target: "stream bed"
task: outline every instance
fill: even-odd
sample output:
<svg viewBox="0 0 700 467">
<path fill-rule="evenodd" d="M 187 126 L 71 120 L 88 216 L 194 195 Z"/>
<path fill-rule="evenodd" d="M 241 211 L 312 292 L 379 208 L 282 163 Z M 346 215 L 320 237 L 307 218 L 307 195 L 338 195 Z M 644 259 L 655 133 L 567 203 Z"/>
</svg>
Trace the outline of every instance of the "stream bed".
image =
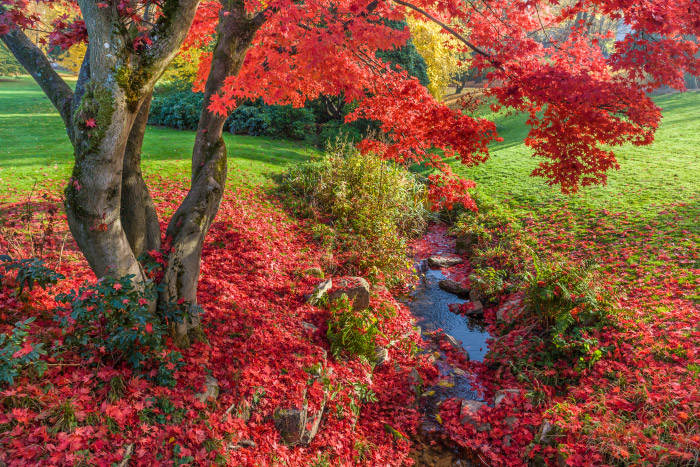
<svg viewBox="0 0 700 467">
<path fill-rule="evenodd" d="M 434 332 L 440 330 L 458 340 L 469 355 L 471 361 L 482 361 L 488 349 L 486 342 L 489 336 L 483 319 L 464 316 L 452 312 L 449 308 L 449 304 L 461 304 L 468 301 L 439 288 L 439 281 L 447 278 L 441 269 L 430 269 L 425 258 L 416 263 L 416 270 L 420 279 L 412 293 L 401 300 L 410 310 L 421 330 L 424 340 L 431 341 Z M 434 391 L 433 395 L 424 398 L 421 405 L 425 413 L 425 417 L 416 449 L 413 456 L 417 466 L 454 467 L 470 467 L 480 465 L 472 461 L 473 457 L 459 449 L 440 442 L 441 425 L 435 416 L 438 412 L 440 404 L 447 399 L 456 398 L 467 400 L 480 400 L 475 381 L 463 370 L 453 367 L 443 358 L 438 358 L 436 364 L 443 378 L 454 385 L 448 386 L 436 386 L 424 389 Z M 430 254 L 444 254 L 444 249 L 436 250 L 432 248 Z M 440 243 L 449 242 L 443 235 Z"/>
<path fill-rule="evenodd" d="M 490 338 L 483 319 L 463 316 L 449 310 L 449 304 L 461 304 L 468 301 L 439 288 L 438 282 L 446 277 L 441 270 L 429 268 L 425 261 L 421 261 L 416 268 L 420 278 L 420 282 L 414 291 L 403 301 L 416 319 L 416 324 L 420 326 L 425 341 L 431 340 L 431 333 L 440 330 L 450 335 L 460 342 L 463 348 L 469 355 L 471 361 L 482 361 L 487 351 L 486 339 Z M 443 375 L 450 378 L 454 386 L 433 388 L 441 401 L 450 398 L 473 399 L 480 399 L 470 378 L 459 371 L 455 372 L 444 360 L 439 359 L 436 363 Z"/>
</svg>

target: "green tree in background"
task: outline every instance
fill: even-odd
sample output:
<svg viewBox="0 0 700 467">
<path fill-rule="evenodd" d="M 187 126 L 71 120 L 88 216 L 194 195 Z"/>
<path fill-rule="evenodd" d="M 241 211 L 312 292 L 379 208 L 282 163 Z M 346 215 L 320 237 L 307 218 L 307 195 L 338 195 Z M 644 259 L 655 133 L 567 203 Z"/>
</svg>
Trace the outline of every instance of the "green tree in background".
<svg viewBox="0 0 700 467">
<path fill-rule="evenodd" d="M 412 39 L 409 39 L 403 47 L 396 49 L 376 52 L 378 57 L 393 64 L 394 66 L 398 65 L 412 76 L 416 77 L 425 87 L 430 83 L 427 71 L 427 64 L 416 48 Z M 406 21 L 387 21 L 395 29 L 406 29 L 408 26 Z"/>
<path fill-rule="evenodd" d="M 21 66 L 3 43 L 0 42 L 0 76 L 16 76 L 24 72 L 23 68 Z"/>
</svg>

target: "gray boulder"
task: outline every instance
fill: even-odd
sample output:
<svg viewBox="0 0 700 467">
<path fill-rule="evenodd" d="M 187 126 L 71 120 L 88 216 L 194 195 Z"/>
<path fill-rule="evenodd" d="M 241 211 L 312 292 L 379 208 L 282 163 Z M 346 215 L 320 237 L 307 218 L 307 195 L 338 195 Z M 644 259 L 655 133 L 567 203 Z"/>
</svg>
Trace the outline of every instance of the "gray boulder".
<svg viewBox="0 0 700 467">
<path fill-rule="evenodd" d="M 370 301 L 370 287 L 368 282 L 362 277 L 348 277 L 344 278 L 336 279 L 331 290 L 328 295 L 330 300 L 333 301 L 340 299 L 343 294 L 347 296 L 355 310 L 363 310 L 369 307 Z"/>
<path fill-rule="evenodd" d="M 302 328 L 303 328 L 311 333 L 315 333 L 318 331 L 318 327 L 311 323 L 307 322 L 302 322 L 301 324 Z"/>
<path fill-rule="evenodd" d="M 306 298 L 307 303 L 314 305 L 318 304 L 321 300 L 323 296 L 327 294 L 329 290 L 334 286 L 331 278 L 321 282 L 317 285 L 312 293 L 307 295 Z"/>
<path fill-rule="evenodd" d="M 219 390 L 218 381 L 213 377 L 208 374 L 205 378 L 205 392 L 195 394 L 195 398 L 199 400 L 200 402 L 205 403 L 210 399 L 216 400 L 219 394 Z"/>
<path fill-rule="evenodd" d="M 478 236 L 471 234 L 464 234 L 456 237 L 455 248 L 455 254 L 461 255 L 470 254 L 473 248 L 478 242 Z"/>
<path fill-rule="evenodd" d="M 486 300 L 486 297 L 482 294 L 474 289 L 471 289 L 469 293 L 469 297 L 470 301 L 475 302 L 480 301 L 482 302 Z"/>
<path fill-rule="evenodd" d="M 478 432 L 483 432 L 491 430 L 491 425 L 488 423 L 484 423 L 478 420 L 478 412 L 485 404 L 482 402 L 474 400 L 463 400 L 460 409 L 460 420 L 463 425 L 470 424 L 475 427 Z"/>
<path fill-rule="evenodd" d="M 306 402 L 302 408 L 277 408 L 274 412 L 273 417 L 275 426 L 279 432 L 285 444 L 292 446 L 300 444 L 307 445 L 311 442 L 318 432 L 326 402 L 325 398 L 317 411 L 310 411 Z"/>
<path fill-rule="evenodd" d="M 382 365 L 390 361 L 390 357 L 389 354 L 388 349 L 384 348 L 378 348 L 375 353 L 373 360 L 374 363 L 377 367 Z"/>
<path fill-rule="evenodd" d="M 498 320 L 514 319 L 518 315 L 523 311 L 523 307 L 519 299 L 514 299 L 506 302 L 498 308 L 496 312 L 496 316 Z"/>
<path fill-rule="evenodd" d="M 464 261 L 462 258 L 451 256 L 436 255 L 428 258 L 427 262 L 430 267 L 435 268 L 448 268 L 463 263 Z"/>
<path fill-rule="evenodd" d="M 444 332 L 444 340 L 457 352 L 462 354 L 466 359 L 466 360 L 470 360 L 470 356 L 466 350 L 459 341 L 452 336 Z"/>
<path fill-rule="evenodd" d="M 465 308 L 464 314 L 468 316 L 475 317 L 480 317 L 484 315 L 484 309 L 483 305 L 481 301 L 476 301 L 474 302 L 469 302 Z"/>
<path fill-rule="evenodd" d="M 497 406 L 501 404 L 505 400 L 510 397 L 518 397 L 522 391 L 519 389 L 502 389 L 495 392 L 494 397 L 494 405 Z"/>
<path fill-rule="evenodd" d="M 557 426 L 546 420 L 544 420 L 540 428 L 539 433 L 539 442 L 542 444 L 549 444 L 553 442 L 559 431 Z"/>
<path fill-rule="evenodd" d="M 457 282 L 453 280 L 449 279 L 444 279 L 439 281 L 438 285 L 440 289 L 446 292 L 457 295 L 464 295 L 469 294 L 469 290 Z"/>
</svg>

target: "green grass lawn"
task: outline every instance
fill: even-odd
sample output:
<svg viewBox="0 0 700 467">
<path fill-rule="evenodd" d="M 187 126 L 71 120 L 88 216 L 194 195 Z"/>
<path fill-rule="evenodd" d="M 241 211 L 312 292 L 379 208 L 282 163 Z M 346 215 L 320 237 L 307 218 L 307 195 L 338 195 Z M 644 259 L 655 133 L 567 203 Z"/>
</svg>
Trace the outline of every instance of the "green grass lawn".
<svg viewBox="0 0 700 467">
<path fill-rule="evenodd" d="M 607 186 L 591 187 L 574 196 L 562 196 L 556 187 L 549 187 L 540 179 L 528 176 L 539 162 L 531 157 L 531 150 L 522 144 L 527 132 L 524 116 L 491 115 L 505 141 L 492 145 L 491 159 L 479 167 L 467 168 L 454 163 L 456 173 L 476 181 L 480 190 L 491 196 L 508 202 L 515 208 L 530 212 L 541 210 L 548 212 L 566 203 L 575 208 L 638 212 L 642 216 L 654 216 L 669 203 L 691 201 L 694 207 L 687 221 L 696 226 L 700 208 L 697 197 L 700 189 L 700 92 L 659 96 L 656 101 L 664 110 L 664 117 L 654 143 L 646 147 L 625 146 L 615 150 L 622 169 L 610 173 Z M 27 190 L 36 182 L 51 180 L 62 184 L 69 177 L 72 164 L 72 149 L 60 119 L 41 89 L 28 76 L 16 80 L 0 81 L 0 184 L 6 190 Z M 281 169 L 288 164 L 303 161 L 316 150 L 300 143 L 261 137 L 234 136 L 226 134 L 231 180 L 236 183 L 257 184 L 268 180 L 267 174 Z M 146 176 L 154 174 L 185 179 L 189 177 L 190 157 L 194 136 L 194 132 L 148 127 L 143 149 L 143 166 Z"/>
<path fill-rule="evenodd" d="M 481 166 L 469 168 L 453 163 L 456 173 L 477 182 L 479 190 L 497 199 L 506 200 L 515 208 L 531 212 L 542 209 L 549 211 L 567 203 L 574 208 L 605 209 L 618 212 L 624 210 L 637 212 L 641 215 L 653 215 L 669 203 L 695 201 L 695 225 L 700 209 L 697 204 L 700 191 L 700 91 L 656 97 L 655 101 L 663 110 L 663 120 L 652 145 L 644 147 L 630 145 L 614 148 L 621 168 L 609 173 L 607 186 L 587 187 L 574 196 L 563 196 L 557 188 L 547 186 L 542 179 L 528 176 L 540 161 L 532 157 L 532 151 L 522 143 L 528 131 L 523 115 L 507 116 L 503 113 L 494 116 L 498 131 L 505 141 L 491 145 L 491 159 Z M 484 117 L 494 119 L 493 113 Z"/>
<path fill-rule="evenodd" d="M 48 181 L 63 184 L 69 178 L 73 162 L 73 151 L 60 118 L 48 99 L 30 77 L 22 77 L 18 80 L 0 80 L 0 189 L 24 191 L 31 189 L 35 182 L 42 184 Z M 316 150 L 297 142 L 260 137 L 252 137 L 226 134 L 224 137 L 228 147 L 230 180 L 245 184 L 257 184 L 268 180 L 266 174 L 278 171 L 288 164 L 301 162 Z M 194 140 L 194 132 L 152 127 L 148 127 L 143 147 L 143 169 L 146 176 L 156 174 L 168 178 L 189 178 L 191 153 Z"/>
</svg>

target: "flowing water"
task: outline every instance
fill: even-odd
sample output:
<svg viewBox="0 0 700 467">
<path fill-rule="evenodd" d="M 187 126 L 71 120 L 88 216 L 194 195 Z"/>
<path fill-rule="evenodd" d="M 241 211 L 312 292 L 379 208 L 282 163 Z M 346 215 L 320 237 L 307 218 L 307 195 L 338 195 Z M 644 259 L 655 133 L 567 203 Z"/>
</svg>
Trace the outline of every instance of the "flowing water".
<svg viewBox="0 0 700 467">
<path fill-rule="evenodd" d="M 415 265 L 421 279 L 415 290 L 403 301 L 416 319 L 426 341 L 431 341 L 431 333 L 440 330 L 454 337 L 468 353 L 471 361 L 482 361 L 487 351 L 486 341 L 489 337 L 483 319 L 467 317 L 449 311 L 449 304 L 460 304 L 468 301 L 440 289 L 438 285 L 439 281 L 446 278 L 441 270 L 429 268 L 424 258 Z M 474 467 L 481 464 L 473 461 L 473 457 L 458 448 L 444 444 L 440 439 L 441 426 L 435 416 L 438 412 L 440 403 L 447 399 L 454 398 L 480 400 L 475 385 L 475 381 L 462 371 L 449 365 L 445 359 L 439 358 L 436 363 L 443 378 L 449 381 L 453 386 L 437 386 L 424 389 L 436 391 L 434 395 L 423 398 L 422 406 L 425 413 L 425 419 L 413 457 L 418 467 L 428 466 L 443 467 Z M 433 250 L 431 254 L 442 254 L 442 251 Z"/>
<path fill-rule="evenodd" d="M 438 282 L 446 277 L 442 271 L 428 268 L 425 261 L 421 261 L 416 268 L 420 275 L 420 283 L 411 295 L 405 301 L 422 330 L 424 339 L 430 340 L 429 333 L 440 330 L 450 335 L 461 342 L 462 346 L 468 353 L 471 361 L 482 361 L 487 351 L 486 341 L 489 337 L 482 319 L 468 317 L 453 313 L 448 308 L 450 304 L 460 304 L 467 301 L 453 294 L 446 292 L 439 288 Z M 451 367 L 443 360 L 437 360 L 437 364 L 444 376 L 449 377 L 454 386 L 434 388 L 440 401 L 450 398 L 478 399 L 470 378 Z"/>
</svg>

